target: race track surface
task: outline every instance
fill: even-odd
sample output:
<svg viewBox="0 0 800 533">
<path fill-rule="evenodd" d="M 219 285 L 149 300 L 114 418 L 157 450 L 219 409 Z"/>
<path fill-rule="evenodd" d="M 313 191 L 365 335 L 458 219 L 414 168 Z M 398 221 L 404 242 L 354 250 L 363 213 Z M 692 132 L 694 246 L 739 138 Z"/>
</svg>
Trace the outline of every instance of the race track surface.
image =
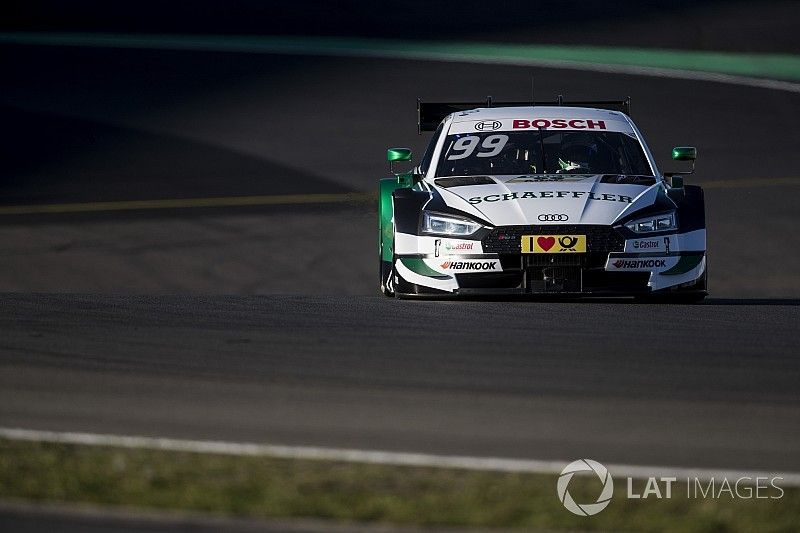
<svg viewBox="0 0 800 533">
<path fill-rule="evenodd" d="M 800 432 L 798 408 L 800 371 L 796 350 L 800 301 L 750 301 L 718 300 L 702 306 L 670 306 L 620 303 L 474 302 L 395 301 L 378 297 L 199 297 L 185 296 L 133 297 L 4 295 L 0 309 L 0 327 L 4 332 L 0 378 L 0 418 L 6 426 L 45 429 L 454 454 L 563 460 L 587 456 L 615 463 L 800 471 L 796 445 Z"/>
<path fill-rule="evenodd" d="M 800 168 L 800 95 L 724 84 L 536 68 L 536 98 L 633 98 L 633 115 L 665 170 L 673 167 L 667 158 L 672 145 L 698 145 L 698 169 L 688 182 L 707 185 L 711 301 L 702 306 L 501 301 L 403 302 L 376 297 L 375 213 L 370 203 L 0 216 L 0 332 L 0 425 L 17 427 L 561 460 L 588 457 L 615 463 L 798 471 L 800 422 L 798 340 L 800 236 L 796 229 Z M 2 55 L 0 206 L 233 196 L 370 192 L 385 173 L 385 147 L 408 144 L 420 155 L 428 137 L 416 137 L 414 99 L 528 98 L 531 70 L 512 67 L 423 62 L 233 54 L 5 46 Z"/>
<path fill-rule="evenodd" d="M 795 123 L 800 113 L 800 94 L 714 83 L 589 72 L 447 63 L 142 50 L 88 49 L 5 46 L 4 67 L 9 74 L 0 99 L 0 116 L 6 126 L 0 133 L 0 236 L 4 243 L 0 265 L 0 290 L 137 294 L 171 293 L 218 294 L 375 294 L 375 215 L 372 203 L 346 206 L 283 206 L 15 216 L 1 213 L 4 206 L 141 200 L 376 191 L 377 180 L 386 174 L 385 147 L 410 145 L 419 158 L 429 137 L 416 135 L 415 98 L 463 100 L 491 95 L 498 100 L 527 99 L 533 72 L 538 98 L 608 98 L 633 97 L 632 113 L 664 170 L 677 168 L 668 158 L 674 145 L 696 145 L 700 153 L 696 172 L 687 182 L 707 185 L 710 288 L 714 297 L 799 297 L 800 233 L 794 231 L 800 176 L 800 132 Z"/>
</svg>

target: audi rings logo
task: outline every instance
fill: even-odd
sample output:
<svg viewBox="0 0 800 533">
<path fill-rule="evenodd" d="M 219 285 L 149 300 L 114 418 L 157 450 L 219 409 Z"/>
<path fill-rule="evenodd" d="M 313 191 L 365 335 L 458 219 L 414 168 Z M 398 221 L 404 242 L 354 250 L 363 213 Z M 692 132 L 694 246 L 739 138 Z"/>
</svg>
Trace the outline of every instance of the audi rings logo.
<svg viewBox="0 0 800 533">
<path fill-rule="evenodd" d="M 499 121 L 482 121 L 475 124 L 475 129 L 479 131 L 493 131 L 498 129 L 502 127 L 502 123 Z"/>
<path fill-rule="evenodd" d="M 548 222 L 554 222 L 559 221 L 561 222 L 569 220 L 569 216 L 565 214 L 541 214 L 537 216 L 539 221 Z"/>
<path fill-rule="evenodd" d="M 613 493 L 613 482 L 612 477 L 604 465 L 590 459 L 582 459 L 573 462 L 568 465 L 562 470 L 557 483 L 557 492 L 560 500 L 567 510 L 579 516 L 591 516 L 597 514 L 607 507 L 611 500 Z M 579 504 L 574 501 L 567 489 L 573 475 L 578 472 L 594 472 L 603 484 L 603 488 L 595 503 Z"/>
</svg>

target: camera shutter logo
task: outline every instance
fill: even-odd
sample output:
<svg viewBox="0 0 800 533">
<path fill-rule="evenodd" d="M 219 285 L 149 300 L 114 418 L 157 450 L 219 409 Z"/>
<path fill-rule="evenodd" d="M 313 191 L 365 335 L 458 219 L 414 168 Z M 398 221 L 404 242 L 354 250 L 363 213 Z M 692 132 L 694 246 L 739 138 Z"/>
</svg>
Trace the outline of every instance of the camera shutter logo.
<svg viewBox="0 0 800 533">
<path fill-rule="evenodd" d="M 557 491 L 560 500 L 567 510 L 579 516 L 591 516 L 597 514 L 607 507 L 610 502 L 613 495 L 613 482 L 612 477 L 604 465 L 590 459 L 582 459 L 573 462 L 568 465 L 562 470 L 557 483 Z M 595 503 L 581 504 L 576 503 L 571 496 L 568 490 L 568 486 L 573 476 L 576 472 L 594 472 L 603 484 L 603 488 Z"/>
</svg>

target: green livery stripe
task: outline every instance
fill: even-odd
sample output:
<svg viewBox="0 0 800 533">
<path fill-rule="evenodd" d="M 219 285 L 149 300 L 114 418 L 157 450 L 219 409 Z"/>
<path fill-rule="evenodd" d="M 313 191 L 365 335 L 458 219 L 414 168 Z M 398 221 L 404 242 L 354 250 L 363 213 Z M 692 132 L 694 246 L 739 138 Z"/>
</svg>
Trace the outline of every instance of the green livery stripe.
<svg viewBox="0 0 800 533">
<path fill-rule="evenodd" d="M 413 272 L 420 275 L 433 278 L 444 279 L 449 279 L 450 277 L 432 269 L 425 263 L 423 259 L 417 258 L 401 258 L 400 260 L 403 265 Z"/>
<path fill-rule="evenodd" d="M 704 255 L 700 254 L 694 255 L 682 255 L 676 265 L 660 274 L 670 276 L 683 274 L 697 267 L 703 259 Z"/>
<path fill-rule="evenodd" d="M 573 46 L 497 43 L 412 41 L 358 38 L 195 35 L 72 33 L 41 32 L 0 32 L 0 43 L 42 45 L 131 48 L 312 55 L 453 61 L 565 68 L 582 68 L 589 65 L 627 68 L 634 74 L 659 75 L 660 70 L 800 81 L 800 56 L 793 54 L 770 54 L 591 46 Z M 783 89 L 797 91 L 795 84 L 787 84 Z M 651 69 L 637 71 L 631 69 Z"/>
</svg>

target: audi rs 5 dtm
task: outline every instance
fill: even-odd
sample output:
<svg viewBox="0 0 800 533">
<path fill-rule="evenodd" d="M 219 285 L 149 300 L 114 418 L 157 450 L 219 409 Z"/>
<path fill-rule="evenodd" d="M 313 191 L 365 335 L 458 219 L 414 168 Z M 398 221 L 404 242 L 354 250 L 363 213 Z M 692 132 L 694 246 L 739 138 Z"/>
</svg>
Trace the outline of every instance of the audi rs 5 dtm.
<svg viewBox="0 0 800 533">
<path fill-rule="evenodd" d="M 703 190 L 698 186 L 684 185 L 682 172 L 661 173 L 640 132 L 628 115 L 629 101 L 564 104 L 560 99 L 551 105 L 479 103 L 451 104 L 418 102 L 418 130 L 435 132 L 419 165 L 410 172 L 381 180 L 379 210 L 380 288 L 385 295 L 408 296 L 512 294 L 579 296 L 666 296 L 673 300 L 698 301 L 707 295 L 706 236 Z M 690 146 L 673 148 L 673 160 L 695 162 L 696 150 Z M 411 161 L 411 150 L 395 147 L 387 152 L 391 168 L 395 161 Z"/>
</svg>

